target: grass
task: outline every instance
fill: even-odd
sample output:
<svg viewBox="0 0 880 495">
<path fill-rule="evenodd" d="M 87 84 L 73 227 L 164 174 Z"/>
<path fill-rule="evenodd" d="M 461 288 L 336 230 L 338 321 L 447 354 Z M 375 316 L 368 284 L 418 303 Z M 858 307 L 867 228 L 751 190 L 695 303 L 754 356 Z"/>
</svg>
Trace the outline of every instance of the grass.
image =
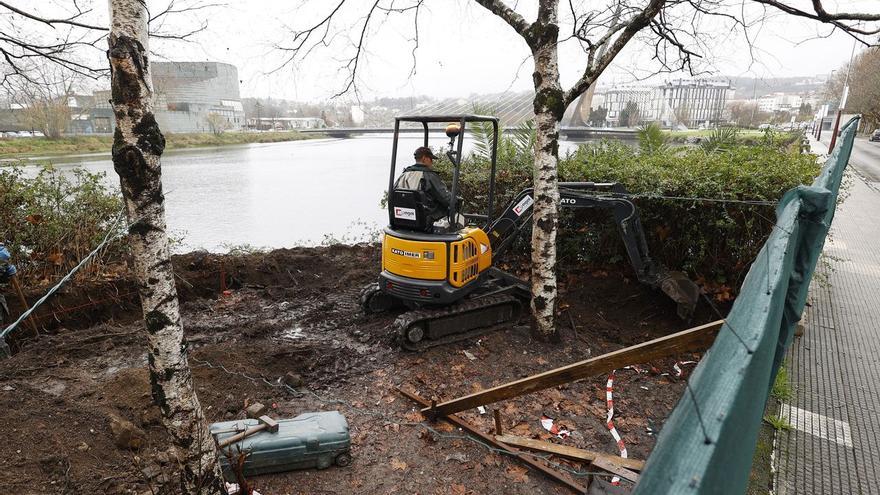
<svg viewBox="0 0 880 495">
<path fill-rule="evenodd" d="M 0 138 L 0 158 L 10 158 L 43 155 L 103 152 L 109 152 L 112 145 L 113 136 L 71 136 L 58 139 L 38 138 Z M 302 140 L 321 136 L 319 135 L 305 134 L 295 131 L 256 133 L 228 132 L 218 135 L 203 133 L 196 133 L 166 134 L 166 149 L 176 149 L 256 143 L 265 143 Z"/>
<path fill-rule="evenodd" d="M 790 383 L 786 364 L 784 361 L 780 366 L 775 379 L 771 392 L 771 396 L 782 402 L 789 402 L 794 396 L 793 390 Z"/>
<path fill-rule="evenodd" d="M 764 415 L 764 421 L 768 423 L 772 427 L 776 430 L 779 431 L 785 430 L 786 431 L 791 429 L 791 426 L 785 418 L 779 416 L 773 415 Z"/>
</svg>

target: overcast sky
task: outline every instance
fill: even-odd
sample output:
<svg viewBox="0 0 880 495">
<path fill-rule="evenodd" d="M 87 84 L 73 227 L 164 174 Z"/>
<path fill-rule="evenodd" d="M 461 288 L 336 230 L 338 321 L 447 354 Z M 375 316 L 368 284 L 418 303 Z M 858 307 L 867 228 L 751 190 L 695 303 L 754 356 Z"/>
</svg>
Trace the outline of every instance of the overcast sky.
<svg viewBox="0 0 880 495">
<path fill-rule="evenodd" d="M 441 97 L 531 89 L 531 66 L 527 46 L 504 22 L 490 14 L 472 0 L 427 0 L 419 18 L 419 43 L 415 73 L 411 75 L 414 16 L 407 14 L 387 16 L 375 13 L 374 27 L 367 33 L 365 54 L 357 81 L 362 97 L 431 95 Z M 326 99 L 344 87 L 346 72 L 338 69 L 352 54 L 351 42 L 359 36 L 363 18 L 372 3 L 365 0 L 349 0 L 330 30 L 330 47 L 317 47 L 305 61 L 281 67 L 284 54 L 275 47 L 291 43 L 292 31 L 310 26 L 334 7 L 337 0 L 224 0 L 224 5 L 175 16 L 164 29 L 188 26 L 206 19 L 209 27 L 188 44 L 154 41 L 152 47 L 161 60 L 225 61 L 238 66 L 242 95 L 313 101 Z M 824 25 L 762 9 L 747 0 L 742 0 L 747 20 L 768 17 L 749 29 L 755 47 L 751 51 L 745 37 L 728 23 L 708 18 L 697 27 L 704 35 L 699 51 L 706 56 L 698 62 L 697 69 L 710 73 L 702 77 L 742 76 L 755 77 L 810 76 L 829 73 L 849 59 L 853 46 L 853 39 Z M 602 85 L 630 83 L 655 72 L 657 65 L 649 59 L 654 49 L 647 44 L 648 35 L 630 44 L 600 79 Z M 582 50 L 572 41 L 561 46 L 560 63 L 564 83 L 570 84 L 582 68 Z M 827 10 L 880 11 L 880 0 L 825 0 Z M 507 1 L 529 19 L 534 18 L 534 1 Z M 607 0 L 579 0 L 574 4 L 594 8 Z M 690 10 L 684 9 L 680 21 L 690 24 Z M 106 17 L 100 10 L 103 0 L 95 0 L 96 15 Z M 810 0 L 789 0 L 807 9 Z M 153 9 L 165 3 L 151 0 Z M 739 0 L 731 0 L 739 14 Z M 562 1 L 564 12 L 569 2 Z M 677 76 L 663 75 L 660 80 Z M 563 25 L 562 32 L 572 29 Z"/>
</svg>

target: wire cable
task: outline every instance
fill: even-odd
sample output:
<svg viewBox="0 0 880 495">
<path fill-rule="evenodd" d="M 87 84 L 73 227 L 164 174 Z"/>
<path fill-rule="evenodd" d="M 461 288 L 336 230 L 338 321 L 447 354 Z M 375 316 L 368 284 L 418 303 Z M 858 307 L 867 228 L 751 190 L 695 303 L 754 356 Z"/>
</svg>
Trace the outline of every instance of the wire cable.
<svg viewBox="0 0 880 495">
<path fill-rule="evenodd" d="M 0 332 L 0 339 L 4 339 L 10 333 L 23 321 L 29 317 L 35 310 L 47 300 L 65 284 L 84 266 L 111 241 L 123 236 L 126 231 L 112 236 L 124 213 L 120 212 L 112 225 L 108 230 L 104 238 L 100 244 L 84 258 L 54 286 L 43 296 L 32 305 L 31 308 L 21 314 L 17 320 Z"/>
</svg>

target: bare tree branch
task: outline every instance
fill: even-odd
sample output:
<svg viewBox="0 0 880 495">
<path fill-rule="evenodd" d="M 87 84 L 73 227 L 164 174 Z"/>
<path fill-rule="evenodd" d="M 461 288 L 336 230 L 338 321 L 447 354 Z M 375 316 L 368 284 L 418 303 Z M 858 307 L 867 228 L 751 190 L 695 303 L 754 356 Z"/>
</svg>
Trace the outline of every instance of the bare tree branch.
<svg viewBox="0 0 880 495">
<path fill-rule="evenodd" d="M 509 25 L 519 34 L 528 41 L 528 30 L 531 26 L 522 16 L 506 5 L 500 0 L 476 0 L 480 5 L 505 21 Z"/>
<path fill-rule="evenodd" d="M 0 13 L 6 12 L 1 18 L 4 22 L 0 27 L 0 68 L 3 72 L 0 85 L 5 85 L 11 77 L 21 78 L 26 81 L 33 81 L 26 72 L 34 66 L 28 63 L 43 59 L 74 74 L 97 80 L 108 75 L 109 70 L 103 59 L 87 54 L 90 49 L 95 55 L 104 53 L 103 43 L 107 36 L 108 27 L 89 22 L 86 17 L 92 13 L 92 9 L 83 9 L 76 1 L 72 1 L 75 12 L 64 17 L 41 15 L 36 8 L 16 6 L 5 0 L 0 2 Z M 219 3 L 203 3 L 199 0 L 169 0 L 164 9 L 152 17 L 150 37 L 161 39 L 190 42 L 194 36 L 207 28 L 207 21 L 202 21 L 188 31 L 165 31 L 161 29 L 162 21 L 168 17 L 219 6 Z"/>
<path fill-rule="evenodd" d="M 645 27 L 649 25 L 665 4 L 667 0 L 651 0 L 647 6 L 636 15 L 620 25 L 622 29 L 617 26 L 612 26 L 606 34 L 594 45 L 596 50 L 601 46 L 609 43 L 611 38 L 616 32 L 620 31 L 619 35 L 608 47 L 607 51 L 595 61 L 587 65 L 581 78 L 568 90 L 564 94 L 563 100 L 566 107 L 575 101 L 595 80 L 634 36 Z"/>
<path fill-rule="evenodd" d="M 419 47 L 419 14 L 424 5 L 424 0 L 409 0 L 410 4 L 402 5 L 395 1 L 376 0 L 371 3 L 366 15 L 357 23 L 359 32 L 356 40 L 350 40 L 352 54 L 339 60 L 341 70 L 347 72 L 342 88 L 330 97 L 336 98 L 350 91 L 358 93 L 357 76 L 362 64 L 361 60 L 366 51 L 366 40 L 372 31 L 377 30 L 392 15 L 413 15 L 413 37 L 408 40 L 414 44 L 411 51 L 412 63 L 409 76 L 415 74 L 417 64 L 416 53 Z M 289 42 L 276 44 L 275 48 L 287 54 L 282 61 L 271 73 L 305 59 L 316 49 L 329 47 L 340 32 L 332 32 L 334 20 L 340 15 L 347 0 L 339 0 L 330 11 L 316 22 L 299 31 L 293 31 L 293 35 Z M 386 13 L 382 20 L 376 21 L 376 11 Z"/>
<path fill-rule="evenodd" d="M 10 5 L 4 1 L 0 1 L 0 7 L 4 7 L 9 10 L 15 13 L 50 26 L 54 28 L 58 24 L 68 25 L 85 29 L 106 31 L 109 28 L 77 22 L 73 19 L 80 16 L 82 12 L 74 17 L 63 19 L 58 19 L 44 18 L 28 12 L 21 10 Z"/>
<path fill-rule="evenodd" d="M 855 25 L 847 24 L 846 21 L 865 21 L 869 22 L 880 21 L 880 14 L 845 13 L 833 14 L 828 13 L 823 7 L 820 0 L 812 0 L 814 12 L 809 12 L 805 10 L 794 7 L 781 0 L 751 0 L 757 3 L 769 6 L 791 15 L 802 17 L 834 25 L 867 46 L 873 44 L 855 36 L 859 34 L 868 36 L 880 33 L 880 26 L 864 29 Z"/>
</svg>

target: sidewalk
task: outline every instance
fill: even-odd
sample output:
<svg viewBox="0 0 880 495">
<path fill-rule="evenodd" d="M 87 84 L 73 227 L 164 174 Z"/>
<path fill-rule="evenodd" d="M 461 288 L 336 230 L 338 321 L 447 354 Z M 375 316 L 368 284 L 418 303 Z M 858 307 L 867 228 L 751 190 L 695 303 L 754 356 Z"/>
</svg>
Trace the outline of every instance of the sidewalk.
<svg viewBox="0 0 880 495">
<path fill-rule="evenodd" d="M 780 415 L 788 419 L 791 429 L 778 435 L 774 461 L 775 468 L 774 491 L 780 494 L 880 494 L 880 324 L 880 188 L 880 184 L 867 182 L 855 174 L 849 174 L 852 178 L 848 198 L 838 209 L 824 251 L 811 286 L 810 303 L 802 321 L 806 325 L 805 335 L 794 339 L 786 362 L 794 397 L 780 408 Z"/>
</svg>

